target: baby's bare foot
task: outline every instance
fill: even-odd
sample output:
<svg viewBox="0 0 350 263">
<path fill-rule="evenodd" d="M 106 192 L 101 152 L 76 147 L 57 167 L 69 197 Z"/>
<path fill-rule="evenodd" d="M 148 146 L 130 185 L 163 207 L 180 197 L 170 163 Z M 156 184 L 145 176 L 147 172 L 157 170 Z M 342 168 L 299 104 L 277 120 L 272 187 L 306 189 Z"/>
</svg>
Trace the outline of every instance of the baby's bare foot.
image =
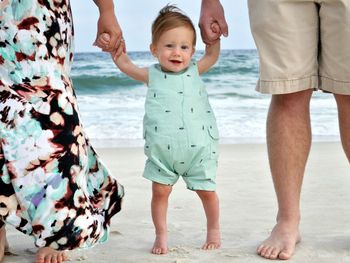
<svg viewBox="0 0 350 263">
<path fill-rule="evenodd" d="M 6 237 L 6 233 L 5 226 L 3 226 L 0 230 L 0 261 L 1 263 L 3 259 L 6 251 L 8 251 L 9 247 L 8 242 Z"/>
<path fill-rule="evenodd" d="M 165 254 L 168 252 L 167 241 L 167 235 L 165 234 L 158 234 L 160 235 L 156 235 L 156 239 L 155 239 L 153 247 L 151 252 L 154 254 L 158 255 Z"/>
<path fill-rule="evenodd" d="M 207 239 L 205 243 L 202 247 L 203 250 L 210 250 L 219 249 L 221 245 L 221 239 L 220 230 L 214 229 L 216 230 L 208 230 L 207 237 Z"/>
<path fill-rule="evenodd" d="M 44 247 L 39 249 L 36 255 L 35 263 L 60 263 L 65 261 L 68 259 L 67 255 L 65 251 L 57 251 L 53 249 L 48 247 Z"/>
</svg>

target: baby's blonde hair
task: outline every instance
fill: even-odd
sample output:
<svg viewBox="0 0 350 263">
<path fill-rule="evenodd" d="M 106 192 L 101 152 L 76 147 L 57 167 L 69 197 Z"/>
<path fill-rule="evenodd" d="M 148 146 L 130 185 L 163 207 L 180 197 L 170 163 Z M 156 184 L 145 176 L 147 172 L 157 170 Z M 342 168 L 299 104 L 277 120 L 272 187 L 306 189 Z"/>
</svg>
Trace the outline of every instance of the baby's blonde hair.
<svg viewBox="0 0 350 263">
<path fill-rule="evenodd" d="M 193 46 L 197 45 L 196 44 L 196 31 L 194 26 L 191 20 L 188 16 L 184 14 L 182 10 L 173 5 L 167 5 L 160 10 L 158 15 L 154 21 L 152 25 L 152 44 L 156 44 L 162 34 L 167 31 L 179 27 L 187 27 L 193 31 Z"/>
</svg>

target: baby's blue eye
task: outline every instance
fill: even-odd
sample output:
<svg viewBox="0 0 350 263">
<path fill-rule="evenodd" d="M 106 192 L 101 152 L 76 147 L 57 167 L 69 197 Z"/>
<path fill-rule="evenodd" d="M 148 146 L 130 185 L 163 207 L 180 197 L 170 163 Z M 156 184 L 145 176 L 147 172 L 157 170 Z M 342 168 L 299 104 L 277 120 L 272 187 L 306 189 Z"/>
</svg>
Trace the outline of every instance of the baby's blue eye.
<svg viewBox="0 0 350 263">
<path fill-rule="evenodd" d="M 185 50 L 189 49 L 189 46 L 181 46 L 182 49 Z"/>
<path fill-rule="evenodd" d="M 172 48 L 174 46 L 171 44 L 166 44 L 165 46 L 168 48 Z"/>
</svg>

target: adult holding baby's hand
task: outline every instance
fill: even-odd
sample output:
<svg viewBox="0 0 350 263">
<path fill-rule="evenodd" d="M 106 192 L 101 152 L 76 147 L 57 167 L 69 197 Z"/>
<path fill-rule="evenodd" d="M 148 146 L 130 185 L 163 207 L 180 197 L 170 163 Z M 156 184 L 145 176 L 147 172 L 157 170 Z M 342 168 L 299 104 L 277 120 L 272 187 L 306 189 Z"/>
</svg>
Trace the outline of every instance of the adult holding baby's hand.
<svg viewBox="0 0 350 263">
<path fill-rule="evenodd" d="M 97 32 L 96 39 L 94 45 L 100 47 L 103 51 L 113 53 L 115 57 L 118 57 L 121 53 L 126 51 L 125 49 L 125 45 L 121 28 L 118 22 L 114 11 L 114 7 L 113 0 L 93 0 L 99 8 L 100 16 L 98 20 L 97 28 Z M 98 37 L 103 33 L 107 33 L 110 37 L 109 43 L 105 45 L 101 45 L 101 43 L 97 43 Z"/>
<path fill-rule="evenodd" d="M 228 26 L 226 22 L 224 14 L 224 10 L 219 0 L 202 0 L 199 24 L 200 29 L 203 42 L 208 45 L 212 45 L 218 40 L 219 40 L 222 35 L 226 37 L 228 36 Z"/>
</svg>

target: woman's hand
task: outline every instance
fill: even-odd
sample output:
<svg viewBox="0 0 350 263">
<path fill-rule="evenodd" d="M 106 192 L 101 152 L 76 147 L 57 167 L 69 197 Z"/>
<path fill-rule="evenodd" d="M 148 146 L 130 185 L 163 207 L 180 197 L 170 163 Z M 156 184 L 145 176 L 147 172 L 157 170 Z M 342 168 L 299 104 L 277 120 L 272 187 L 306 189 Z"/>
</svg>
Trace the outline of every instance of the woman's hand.
<svg viewBox="0 0 350 263">
<path fill-rule="evenodd" d="M 96 39 L 94 44 L 102 49 L 102 50 L 113 54 L 114 57 L 118 57 L 121 53 L 126 51 L 126 49 L 122 33 L 121 27 L 120 27 L 114 12 L 114 9 L 104 10 L 100 9 L 100 15 L 97 26 L 97 32 Z M 108 34 L 110 38 L 109 43 L 103 45 L 97 41 L 99 36 L 104 33 Z"/>
</svg>

